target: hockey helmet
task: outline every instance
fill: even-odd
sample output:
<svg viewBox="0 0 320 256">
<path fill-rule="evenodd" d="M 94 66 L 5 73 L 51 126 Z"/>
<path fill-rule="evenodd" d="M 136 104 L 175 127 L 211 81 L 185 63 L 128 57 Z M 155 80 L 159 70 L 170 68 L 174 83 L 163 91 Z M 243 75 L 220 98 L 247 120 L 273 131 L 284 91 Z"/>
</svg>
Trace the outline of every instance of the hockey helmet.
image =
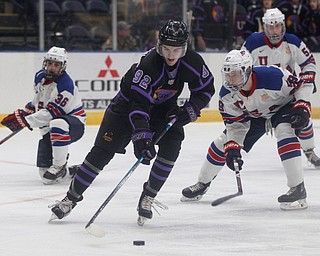
<svg viewBox="0 0 320 256">
<path fill-rule="evenodd" d="M 281 41 L 286 31 L 285 20 L 285 15 L 277 8 L 267 9 L 262 19 L 263 24 L 264 28 L 264 31 L 269 40 L 272 44 L 276 44 Z M 275 26 L 277 25 L 280 24 L 282 28 L 281 34 L 275 34 L 271 32 L 270 31 L 271 26 Z"/>
<path fill-rule="evenodd" d="M 47 79 L 55 79 L 59 76 L 66 70 L 67 64 L 67 52 L 65 48 L 62 48 L 54 46 L 53 47 L 49 49 L 44 58 L 43 65 L 44 70 L 45 68 L 45 75 Z M 60 74 L 54 74 L 47 71 L 47 62 L 49 61 L 60 62 L 61 64 L 61 69 L 59 73 Z"/>
<path fill-rule="evenodd" d="M 246 50 L 231 50 L 227 55 L 224 60 L 222 70 L 221 69 L 222 74 L 222 78 L 223 86 L 232 91 L 237 91 L 241 90 L 246 83 L 252 71 L 253 60 L 250 53 Z"/>
<path fill-rule="evenodd" d="M 159 34 L 157 46 L 157 51 L 162 57 L 162 51 L 161 46 L 164 45 L 179 47 L 181 46 L 183 49 L 182 58 L 185 54 L 187 49 L 187 43 L 189 35 L 189 33 L 186 25 L 183 21 L 169 20 L 168 20 L 164 26 L 160 29 Z"/>
</svg>

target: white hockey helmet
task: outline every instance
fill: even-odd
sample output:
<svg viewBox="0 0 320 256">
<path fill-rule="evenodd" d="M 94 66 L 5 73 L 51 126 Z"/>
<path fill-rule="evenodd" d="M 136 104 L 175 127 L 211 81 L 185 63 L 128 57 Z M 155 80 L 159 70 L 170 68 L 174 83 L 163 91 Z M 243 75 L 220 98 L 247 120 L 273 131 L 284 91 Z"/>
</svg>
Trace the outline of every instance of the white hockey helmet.
<svg viewBox="0 0 320 256">
<path fill-rule="evenodd" d="M 243 49 L 244 50 L 233 50 L 228 53 L 225 58 L 221 72 L 222 74 L 222 78 L 223 86 L 232 91 L 237 91 L 241 90 L 246 83 L 252 71 L 253 60 L 251 55 L 248 51 Z"/>
<path fill-rule="evenodd" d="M 264 28 L 264 31 L 269 40 L 272 44 L 277 44 L 283 37 L 286 31 L 285 20 L 285 15 L 277 8 L 267 9 L 262 19 L 263 24 Z M 281 34 L 270 34 L 269 27 L 272 26 L 278 25 L 279 23 L 282 27 L 282 31 Z"/>
<path fill-rule="evenodd" d="M 44 58 L 43 65 L 43 67 L 46 71 L 46 77 L 50 79 L 55 79 L 65 71 L 67 66 L 67 52 L 65 48 L 62 48 L 54 46 L 49 49 Z M 50 61 L 61 62 L 62 65 L 59 74 L 53 75 L 55 74 L 48 73 L 46 68 L 47 66 L 47 61 Z"/>
</svg>

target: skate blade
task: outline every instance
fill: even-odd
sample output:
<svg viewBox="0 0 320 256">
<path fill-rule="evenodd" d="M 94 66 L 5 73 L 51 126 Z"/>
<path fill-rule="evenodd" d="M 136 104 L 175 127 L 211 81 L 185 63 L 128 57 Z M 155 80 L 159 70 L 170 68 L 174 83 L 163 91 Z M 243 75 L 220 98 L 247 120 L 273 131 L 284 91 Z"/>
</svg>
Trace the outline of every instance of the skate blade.
<svg viewBox="0 0 320 256">
<path fill-rule="evenodd" d="M 51 216 L 51 217 L 48 221 L 49 223 L 55 220 L 59 219 L 53 212 Z"/>
<path fill-rule="evenodd" d="M 55 180 L 44 180 L 44 177 L 43 180 L 43 184 L 46 185 L 52 185 L 57 184 L 61 181 Z"/>
<path fill-rule="evenodd" d="M 199 195 L 197 196 L 192 198 L 188 198 L 184 196 L 181 197 L 180 201 L 183 202 L 187 202 L 200 201 L 202 199 L 203 195 Z"/>
<path fill-rule="evenodd" d="M 147 218 L 140 216 L 139 216 L 137 220 L 137 224 L 140 226 L 143 226 L 147 220 Z"/>
<path fill-rule="evenodd" d="M 280 209 L 285 211 L 296 210 L 300 210 L 309 208 L 308 207 L 308 203 L 307 205 L 306 199 L 302 199 L 291 203 L 290 202 L 284 203 L 280 203 Z"/>
<path fill-rule="evenodd" d="M 320 169 L 320 165 L 315 165 L 317 164 L 311 163 L 309 160 L 307 163 L 308 167 L 312 167 L 316 169 Z"/>
<path fill-rule="evenodd" d="M 314 168 L 316 169 L 320 169 L 320 165 L 310 164 L 313 165 Z"/>
<path fill-rule="evenodd" d="M 60 183 L 68 182 L 71 181 L 72 177 L 69 175 L 65 175 L 64 177 L 60 177 L 54 180 L 50 180 L 43 177 L 42 180 L 43 184 L 46 185 L 54 185 Z"/>
</svg>

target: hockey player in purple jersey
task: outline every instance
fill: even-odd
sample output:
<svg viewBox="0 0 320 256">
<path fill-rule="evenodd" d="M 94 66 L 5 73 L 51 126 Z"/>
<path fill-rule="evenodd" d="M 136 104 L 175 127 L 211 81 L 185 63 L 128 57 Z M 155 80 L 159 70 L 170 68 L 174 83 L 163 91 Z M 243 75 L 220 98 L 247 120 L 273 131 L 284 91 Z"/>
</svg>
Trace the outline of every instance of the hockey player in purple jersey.
<svg viewBox="0 0 320 256">
<path fill-rule="evenodd" d="M 290 188 L 288 192 L 277 199 L 282 210 L 307 208 L 306 195 L 304 184 L 300 145 L 297 136 L 308 124 L 310 116 L 310 98 L 313 89 L 313 85 L 304 81 L 300 78 L 295 76 L 286 70 L 275 66 L 257 66 L 252 68 L 252 58 L 247 50 L 233 50 L 227 54 L 223 64 L 222 73 L 223 86 L 220 91 L 219 109 L 224 121 L 226 129 L 221 135 L 211 143 L 206 160 L 200 172 L 197 183 L 184 189 L 181 201 L 191 201 L 200 200 L 208 189 L 212 181 L 226 163 L 230 169 L 235 170 L 234 165 L 236 161 L 241 171 L 243 164 L 241 150 L 249 152 L 257 140 L 267 132 L 273 130 L 277 139 L 278 152 L 287 178 L 287 184 Z"/>
<path fill-rule="evenodd" d="M 255 33 L 251 34 L 244 43 L 243 48 L 249 51 L 253 58 L 253 65 L 276 65 L 286 69 L 295 75 L 295 66 L 299 66 L 301 71 L 299 75 L 306 83 L 311 83 L 314 87 L 314 93 L 316 90 L 315 81 L 316 69 L 316 65 L 314 57 L 303 41 L 293 34 L 286 33 L 285 21 L 285 17 L 279 9 L 273 8 L 266 11 L 262 19 L 265 32 Z M 315 146 L 312 120 L 301 132 L 299 136 L 299 140 L 304 153 L 311 164 L 317 168 L 320 168 L 320 159 L 314 151 Z"/>
<path fill-rule="evenodd" d="M 200 114 L 200 110 L 206 106 L 214 93 L 213 76 L 201 56 L 194 51 L 187 49 L 187 42 L 189 33 L 184 22 L 170 20 L 160 29 L 157 47 L 152 49 L 143 56 L 138 64 L 134 64 L 122 78 L 119 92 L 108 106 L 93 146 L 78 170 L 70 185 L 67 195 L 61 201 L 51 207 L 52 220 L 65 218 L 82 198 L 83 194 L 116 153 L 124 154 L 126 147 L 132 139 L 134 147 L 134 153 L 137 158 L 144 156 L 143 164 L 148 164 L 156 155 L 156 150 L 152 142 L 164 128 L 171 116 L 177 117 L 177 121 L 158 143 L 157 157 L 152 165 L 148 181 L 144 183 L 143 190 L 138 203 L 138 224 L 143 225 L 146 219 L 151 219 L 153 214 L 151 210 L 152 206 L 157 205 L 156 196 L 166 181 L 179 155 L 184 135 L 184 130 L 183 126 L 196 120 Z M 177 106 L 177 100 L 183 89 L 187 83 L 190 93 L 190 98 L 181 106 Z"/>
<path fill-rule="evenodd" d="M 59 182 L 63 179 L 71 179 L 74 173 L 73 169 L 67 167 L 68 153 L 70 144 L 80 139 L 84 133 L 86 114 L 82 104 L 78 89 L 71 78 L 66 72 L 67 62 L 67 54 L 66 49 L 54 46 L 46 53 L 43 63 L 43 68 L 35 74 L 34 85 L 35 94 L 33 100 L 26 105 L 24 109 L 19 109 L 2 120 L 1 124 L 13 131 L 17 131 L 25 127 L 31 130 L 38 127 L 43 138 L 38 143 L 37 166 L 39 168 L 39 174 L 44 184 L 54 184 Z"/>
</svg>

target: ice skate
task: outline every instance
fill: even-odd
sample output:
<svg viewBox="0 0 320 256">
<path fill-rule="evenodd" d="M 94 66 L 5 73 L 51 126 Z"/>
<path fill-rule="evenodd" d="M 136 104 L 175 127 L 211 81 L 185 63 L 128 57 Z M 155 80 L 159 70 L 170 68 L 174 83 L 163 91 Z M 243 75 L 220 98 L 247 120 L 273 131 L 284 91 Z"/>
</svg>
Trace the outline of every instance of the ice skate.
<svg viewBox="0 0 320 256">
<path fill-rule="evenodd" d="M 183 195 L 180 200 L 181 202 L 194 201 L 199 201 L 208 190 L 210 186 L 211 182 L 206 183 L 198 182 L 197 183 L 188 187 L 183 189 L 182 192 Z"/>
<path fill-rule="evenodd" d="M 147 219 L 151 219 L 153 216 L 153 212 L 151 211 L 151 207 L 154 199 L 152 197 L 142 194 L 140 199 L 139 202 L 137 210 L 139 216 L 137 222 L 139 226 L 143 226 Z"/>
<path fill-rule="evenodd" d="M 166 210 L 169 208 L 168 207 L 151 197 L 147 195 L 143 192 L 140 198 L 139 203 L 137 208 L 138 214 L 137 224 L 140 226 L 143 226 L 145 222 L 149 219 L 152 219 L 153 215 L 153 213 L 151 209 L 152 207 L 160 216 L 160 214 L 157 210 L 154 205 L 155 205 L 161 208 L 162 209 Z"/>
<path fill-rule="evenodd" d="M 43 183 L 46 185 L 50 185 L 55 184 L 61 182 L 62 179 L 67 178 L 71 178 L 70 174 L 69 176 L 69 171 L 66 163 L 62 166 L 57 166 L 53 165 L 46 170 L 42 177 Z"/>
<path fill-rule="evenodd" d="M 78 170 L 80 166 L 81 165 L 71 165 L 73 166 L 69 166 L 68 169 L 70 178 L 73 178 Z"/>
<path fill-rule="evenodd" d="M 308 162 L 312 164 L 315 168 L 320 169 L 320 159 L 315 153 L 313 149 L 309 149 L 309 150 L 304 151 L 304 153 L 307 158 Z"/>
<path fill-rule="evenodd" d="M 60 219 L 62 219 L 69 215 L 72 210 L 77 204 L 77 202 L 73 201 L 71 201 L 66 195 L 66 197 L 61 200 L 63 201 L 56 201 L 56 203 L 47 207 L 51 208 L 52 215 L 50 219 L 49 218 L 49 222 L 53 220 Z"/>
<path fill-rule="evenodd" d="M 309 206 L 308 205 L 306 201 L 307 194 L 304 186 L 304 182 L 303 182 L 298 185 L 289 189 L 289 191 L 285 194 L 278 197 L 278 201 L 280 204 L 280 208 L 283 210 L 288 210 L 305 209 Z"/>
<path fill-rule="evenodd" d="M 44 177 L 44 175 L 51 167 L 50 168 L 46 168 L 40 167 L 39 170 L 39 175 L 45 185 L 50 185 L 59 183 L 62 179 L 65 180 L 69 181 L 70 180 L 74 177 L 76 173 L 79 168 L 79 165 L 68 166 L 70 167 L 65 166 L 66 173 L 63 169 L 62 174 L 64 174 L 66 174 L 61 176 L 56 179 L 52 180 L 47 178 Z M 46 177 L 49 175 L 52 176 L 49 174 L 46 174 Z M 53 169 L 53 166 L 52 167 Z"/>
</svg>

